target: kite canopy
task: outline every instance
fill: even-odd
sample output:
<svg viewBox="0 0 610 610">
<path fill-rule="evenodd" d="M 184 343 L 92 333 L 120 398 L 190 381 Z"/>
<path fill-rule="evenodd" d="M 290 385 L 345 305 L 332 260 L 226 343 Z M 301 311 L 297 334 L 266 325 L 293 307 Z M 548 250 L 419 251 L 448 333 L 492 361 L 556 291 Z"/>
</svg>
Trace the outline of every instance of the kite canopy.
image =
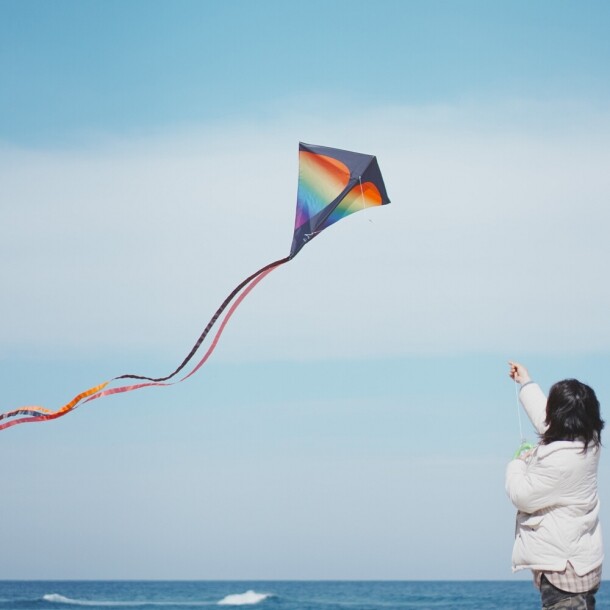
<svg viewBox="0 0 610 610">
<path fill-rule="evenodd" d="M 299 143 L 299 173 L 295 227 L 290 256 L 294 257 L 306 243 L 327 227 L 348 215 L 364 208 L 390 203 L 379 167 L 375 156 L 322 146 Z"/>
</svg>

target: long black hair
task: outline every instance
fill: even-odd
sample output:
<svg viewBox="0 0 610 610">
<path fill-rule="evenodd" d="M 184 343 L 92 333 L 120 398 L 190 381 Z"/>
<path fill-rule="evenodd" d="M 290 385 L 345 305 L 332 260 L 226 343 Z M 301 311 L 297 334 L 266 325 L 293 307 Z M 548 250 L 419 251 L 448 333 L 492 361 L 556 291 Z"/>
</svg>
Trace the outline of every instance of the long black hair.
<svg viewBox="0 0 610 610">
<path fill-rule="evenodd" d="M 586 452 L 590 444 L 598 448 L 601 444 L 601 430 L 605 427 L 600 415 L 600 404 L 593 389 L 575 379 L 567 379 L 556 383 L 551 387 L 547 401 L 546 414 L 546 423 L 548 427 L 541 437 L 542 444 L 548 444 L 555 441 L 564 440 L 572 441 L 579 440 L 584 442 L 584 452 Z"/>
</svg>

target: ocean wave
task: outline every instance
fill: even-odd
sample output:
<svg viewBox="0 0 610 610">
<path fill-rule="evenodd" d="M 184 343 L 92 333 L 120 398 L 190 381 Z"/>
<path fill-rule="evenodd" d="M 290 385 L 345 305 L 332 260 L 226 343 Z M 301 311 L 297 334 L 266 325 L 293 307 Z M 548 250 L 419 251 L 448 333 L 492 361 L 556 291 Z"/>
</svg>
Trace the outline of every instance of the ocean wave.
<svg viewBox="0 0 610 610">
<path fill-rule="evenodd" d="M 89 600 L 73 599 L 57 594 L 47 594 L 42 597 L 45 602 L 79 606 L 130 607 L 159 606 L 165 606 L 169 605 L 176 606 L 194 607 L 215 605 L 215 602 L 201 602 L 189 601 L 185 602 L 167 601 L 152 601 L 148 600 L 136 601 L 109 601 Z"/>
<path fill-rule="evenodd" d="M 85 602 L 71 599 L 58 594 L 52 593 L 54 594 L 46 594 L 42 596 L 43 601 L 54 603 L 73 604 L 78 605 L 82 605 L 87 603 Z"/>
<path fill-rule="evenodd" d="M 84 606 L 138 606 L 147 605 L 146 602 L 103 601 L 83 600 L 69 598 L 55 593 L 43 595 L 42 600 L 46 602 L 63 604 L 67 605 Z"/>
<path fill-rule="evenodd" d="M 263 593 L 258 593 L 252 590 L 247 591 L 247 592 L 239 594 L 230 594 L 218 602 L 218 605 L 231 605 L 236 606 L 257 604 L 272 596 L 271 594 Z"/>
<path fill-rule="evenodd" d="M 218 605 L 213 601 L 166 601 L 154 600 L 126 601 L 106 601 L 94 600 L 74 599 L 55 593 L 50 594 L 46 594 L 42 597 L 42 601 L 53 604 L 59 604 L 79 606 L 112 607 L 122 608 L 125 607 L 135 607 L 168 606 L 201 607 Z M 239 605 L 256 603 L 263 600 L 251 601 L 247 601 L 227 602 L 223 601 L 217 603 L 222 603 L 229 605 Z M 254 592 L 250 591 L 242 595 L 247 595 Z M 265 598 L 269 596 L 267 594 L 263 594 Z M 228 595 L 225 599 L 233 597 Z M 235 597 L 242 597 L 239 594 Z"/>
</svg>

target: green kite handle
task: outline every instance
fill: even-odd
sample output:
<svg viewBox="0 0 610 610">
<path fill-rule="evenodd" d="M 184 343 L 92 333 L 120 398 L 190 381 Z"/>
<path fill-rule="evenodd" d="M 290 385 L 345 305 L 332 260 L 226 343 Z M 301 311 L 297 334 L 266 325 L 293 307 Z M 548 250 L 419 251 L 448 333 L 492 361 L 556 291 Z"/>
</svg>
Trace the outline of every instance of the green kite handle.
<svg viewBox="0 0 610 610">
<path fill-rule="evenodd" d="M 523 440 L 521 444 L 517 450 L 514 455 L 514 459 L 516 459 L 520 457 L 523 453 L 531 450 L 534 449 L 534 445 L 528 441 L 527 440 Z"/>
</svg>

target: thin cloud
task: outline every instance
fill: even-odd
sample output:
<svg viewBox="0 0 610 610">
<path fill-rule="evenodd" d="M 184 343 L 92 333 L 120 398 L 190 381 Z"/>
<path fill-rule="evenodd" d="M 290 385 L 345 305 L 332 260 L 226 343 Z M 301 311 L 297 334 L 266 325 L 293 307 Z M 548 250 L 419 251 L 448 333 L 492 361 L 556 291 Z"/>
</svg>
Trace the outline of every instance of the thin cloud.
<svg viewBox="0 0 610 610">
<path fill-rule="evenodd" d="M 179 354 L 189 346 L 227 292 L 255 269 L 288 253 L 292 231 L 297 177 L 297 139 L 377 154 L 393 204 L 386 208 L 356 214 L 321 235 L 288 266 L 274 273 L 252 294 L 236 316 L 216 355 L 221 360 L 284 359 L 373 356 L 507 349 L 602 350 L 610 346 L 610 330 L 604 330 L 610 294 L 603 277 L 610 250 L 604 231 L 610 215 L 606 205 L 610 191 L 608 117 L 577 105 L 529 104 L 521 102 L 492 107 L 379 108 L 336 120 L 284 116 L 258 124 L 190 128 L 139 138 L 103 138 L 100 145 L 74 149 L 33 151 L 6 147 L 0 152 L 2 284 L 0 304 L 5 315 L 0 337 L 6 355 L 13 350 L 86 353 L 143 350 Z"/>
</svg>

